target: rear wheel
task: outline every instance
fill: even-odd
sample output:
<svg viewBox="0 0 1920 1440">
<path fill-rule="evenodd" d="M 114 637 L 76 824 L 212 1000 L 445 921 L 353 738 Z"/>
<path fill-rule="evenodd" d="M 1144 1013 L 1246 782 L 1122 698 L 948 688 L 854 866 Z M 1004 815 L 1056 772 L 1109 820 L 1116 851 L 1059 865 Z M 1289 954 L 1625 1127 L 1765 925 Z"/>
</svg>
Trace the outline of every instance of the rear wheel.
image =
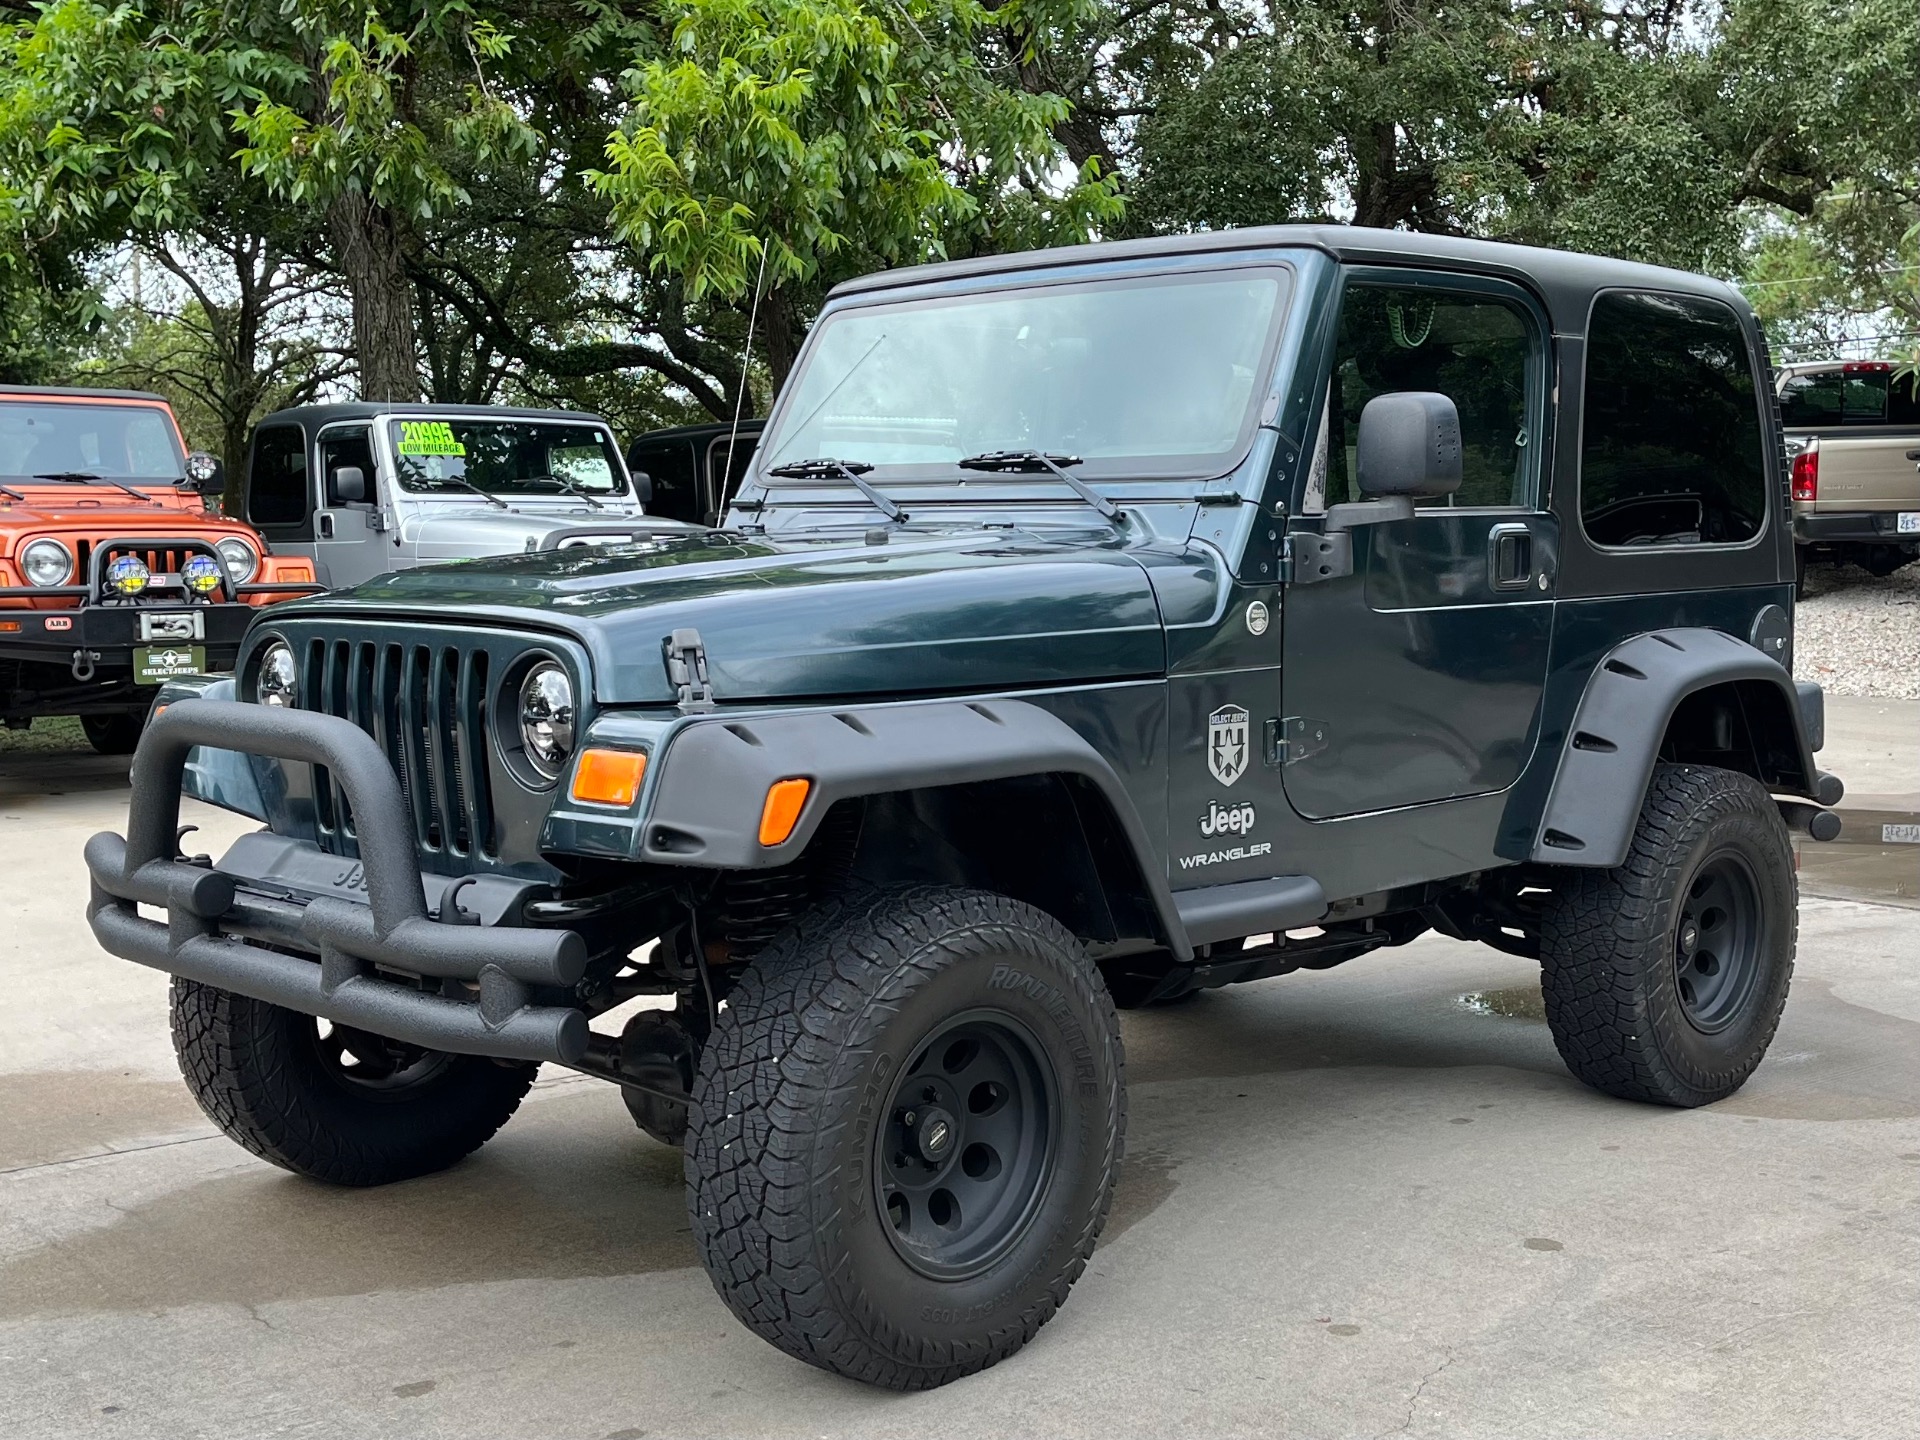
<svg viewBox="0 0 1920 1440">
<path fill-rule="evenodd" d="M 443 1170 L 477 1149 L 505 1123 L 530 1088 L 538 1066 L 425 1050 L 178 977 L 171 990 L 172 1035 L 182 1075 L 204 1112 L 230 1137 L 263 1159 L 313 1179 L 366 1187 Z"/>
<path fill-rule="evenodd" d="M 827 902 L 755 959 L 730 995 L 701 1056 L 685 1156 L 692 1232 L 717 1291 L 748 1327 L 797 1359 L 895 1390 L 932 1387 L 981 1369 L 1017 1351 L 1057 1309 L 1084 1268 L 1106 1216 L 1125 1131 L 1121 1048 L 1113 1003 L 1072 936 L 1047 915 L 996 894 L 919 886 Z"/>
<path fill-rule="evenodd" d="M 1546 1015 L 1561 1055 L 1577 1078 L 1611 1095 L 1678 1106 L 1700 1106 L 1732 1095 L 1758 1065 L 1775 1032 L 1786 998 L 1794 959 L 1797 897 L 1790 841 L 1776 805 L 1758 781 L 1728 770 L 1690 765 L 1657 766 L 1625 863 L 1613 870 L 1562 870 L 1541 936 Z"/>
<path fill-rule="evenodd" d="M 101 755 L 119 755 L 130 754 L 136 749 L 143 727 L 143 716 L 139 714 L 122 713 L 118 714 L 90 715 L 81 717 L 82 728 L 92 748 Z"/>
</svg>

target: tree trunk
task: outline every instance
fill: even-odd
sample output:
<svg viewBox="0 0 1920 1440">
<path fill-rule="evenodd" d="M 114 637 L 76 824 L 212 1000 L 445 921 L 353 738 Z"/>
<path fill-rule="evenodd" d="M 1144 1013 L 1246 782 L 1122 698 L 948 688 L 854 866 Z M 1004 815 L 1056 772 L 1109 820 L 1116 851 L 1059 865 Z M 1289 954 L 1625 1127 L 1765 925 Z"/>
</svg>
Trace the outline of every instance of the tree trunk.
<svg viewBox="0 0 1920 1440">
<path fill-rule="evenodd" d="M 343 191 L 328 207 L 328 225 L 338 267 L 350 291 L 354 348 L 358 362 L 362 399 L 387 402 L 414 402 L 421 397 L 411 288 L 406 278 L 400 234 L 392 214 L 356 189 Z"/>
</svg>

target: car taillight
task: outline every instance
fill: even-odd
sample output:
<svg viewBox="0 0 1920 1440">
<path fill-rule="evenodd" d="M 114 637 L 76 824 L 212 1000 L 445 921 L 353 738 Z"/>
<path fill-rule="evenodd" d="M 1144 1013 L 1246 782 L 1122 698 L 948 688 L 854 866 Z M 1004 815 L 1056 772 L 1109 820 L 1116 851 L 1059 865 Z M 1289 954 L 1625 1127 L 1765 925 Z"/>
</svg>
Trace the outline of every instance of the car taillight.
<svg viewBox="0 0 1920 1440">
<path fill-rule="evenodd" d="M 1808 448 L 1793 456 L 1791 470 L 1791 494 L 1794 501 L 1818 501 L 1818 449 L 1810 444 Z"/>
</svg>

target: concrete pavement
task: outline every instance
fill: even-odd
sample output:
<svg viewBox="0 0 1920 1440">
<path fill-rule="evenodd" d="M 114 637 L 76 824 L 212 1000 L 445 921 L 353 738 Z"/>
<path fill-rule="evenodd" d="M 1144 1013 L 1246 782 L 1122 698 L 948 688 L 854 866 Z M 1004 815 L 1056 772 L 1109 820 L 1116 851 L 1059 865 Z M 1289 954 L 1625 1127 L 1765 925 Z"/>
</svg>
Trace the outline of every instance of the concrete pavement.
<svg viewBox="0 0 1920 1440">
<path fill-rule="evenodd" d="M 1023 1353 L 993 1371 L 928 1396 L 881 1395 L 793 1363 L 742 1331 L 713 1295 L 687 1241 L 677 1155 L 636 1132 L 610 1086 L 552 1071 L 497 1140 L 453 1172 L 373 1192 L 327 1191 L 259 1163 L 212 1131 L 178 1084 L 165 1034 L 164 978 L 100 955 L 81 921 L 80 841 L 124 812 L 118 761 L 0 761 L 0 879 L 9 900 L 0 958 L 0 1435 L 243 1437 L 1033 1436 L 1907 1435 L 1920 1425 L 1920 915 L 1885 905 L 1807 898 L 1794 994 L 1770 1058 L 1739 1096 L 1707 1110 L 1676 1113 L 1599 1098 L 1566 1076 L 1539 1016 L 1534 965 L 1432 937 L 1327 973 L 1272 980 L 1126 1019 L 1133 1124 L 1114 1221 L 1067 1307 Z M 243 823 L 201 811 L 212 848 Z"/>
</svg>

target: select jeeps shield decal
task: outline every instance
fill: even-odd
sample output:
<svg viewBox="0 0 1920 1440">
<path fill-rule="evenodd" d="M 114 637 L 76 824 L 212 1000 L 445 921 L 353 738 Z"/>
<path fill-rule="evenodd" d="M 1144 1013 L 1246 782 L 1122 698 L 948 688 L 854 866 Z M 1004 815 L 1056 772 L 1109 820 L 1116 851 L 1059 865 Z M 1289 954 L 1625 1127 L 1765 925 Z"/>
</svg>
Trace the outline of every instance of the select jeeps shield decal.
<svg viewBox="0 0 1920 1440">
<path fill-rule="evenodd" d="M 1232 786 L 1246 769 L 1248 764 L 1249 712 L 1240 706 L 1228 705 L 1213 712 L 1209 718 L 1207 757 L 1208 768 L 1216 780 L 1224 786 Z"/>
</svg>

